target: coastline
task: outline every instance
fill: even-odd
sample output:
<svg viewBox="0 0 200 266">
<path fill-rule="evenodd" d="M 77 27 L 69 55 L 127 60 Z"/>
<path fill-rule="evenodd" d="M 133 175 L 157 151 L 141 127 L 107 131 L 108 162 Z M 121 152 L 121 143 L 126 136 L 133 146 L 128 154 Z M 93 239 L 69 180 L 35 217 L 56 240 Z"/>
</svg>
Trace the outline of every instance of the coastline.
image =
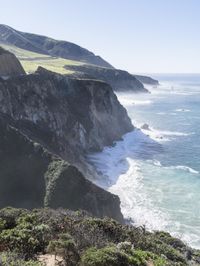
<svg viewBox="0 0 200 266">
<path fill-rule="evenodd" d="M 123 140 L 116 142 L 114 147 L 105 147 L 102 153 L 89 154 L 89 160 L 96 168 L 98 173 L 101 173 L 101 178 L 96 180 L 96 184 L 113 193 L 118 195 L 121 201 L 121 209 L 125 219 L 129 222 L 133 220 L 133 225 L 138 226 L 145 225 L 147 229 L 151 231 L 156 230 L 163 230 L 168 232 L 174 236 L 180 238 L 186 243 L 195 248 L 200 248 L 198 236 L 199 232 L 195 235 L 196 227 L 190 229 L 188 224 L 181 224 L 181 216 L 184 212 L 184 209 L 177 212 L 174 219 L 172 216 L 175 210 L 173 205 L 169 214 L 167 207 L 163 207 L 163 202 L 167 202 L 165 198 L 169 196 L 173 191 L 165 195 L 165 186 L 169 186 L 169 188 L 174 190 L 175 196 L 172 202 L 176 200 L 176 194 L 175 189 L 177 184 L 173 185 L 173 174 L 177 175 L 176 179 L 187 178 L 198 178 L 199 173 L 198 169 L 194 168 L 190 165 L 178 163 L 171 164 L 167 162 L 164 163 L 157 159 L 157 154 L 164 154 L 163 150 L 170 143 L 176 143 L 177 139 L 180 143 L 180 141 L 193 136 L 195 132 L 174 130 L 170 129 L 166 130 L 162 129 L 157 130 L 157 127 L 150 125 L 141 129 L 144 125 L 144 121 L 139 122 L 139 120 L 135 119 L 130 111 L 129 107 L 136 106 L 143 108 L 149 107 L 153 105 L 152 94 L 149 98 L 145 95 L 145 99 L 137 99 L 133 100 L 134 95 L 126 94 L 121 94 L 117 93 L 118 100 L 128 109 L 129 116 L 133 119 L 133 123 L 136 127 L 134 131 L 123 136 Z M 177 108 L 168 115 L 175 117 L 177 115 L 190 114 L 190 109 Z M 157 115 L 166 119 L 166 114 L 160 110 Z M 178 204 L 181 199 L 181 186 L 177 193 L 178 197 Z M 163 96 L 166 92 L 158 92 L 154 89 L 155 95 L 160 97 L 159 93 Z M 155 177 L 151 184 L 151 179 L 152 175 L 151 171 L 155 171 Z M 175 96 L 178 93 L 182 96 L 185 92 L 175 92 Z M 160 190 L 160 184 L 164 186 Z M 154 191 L 151 185 L 154 184 Z M 151 189 L 146 187 L 148 184 Z M 169 94 L 171 93 L 169 88 Z"/>
</svg>

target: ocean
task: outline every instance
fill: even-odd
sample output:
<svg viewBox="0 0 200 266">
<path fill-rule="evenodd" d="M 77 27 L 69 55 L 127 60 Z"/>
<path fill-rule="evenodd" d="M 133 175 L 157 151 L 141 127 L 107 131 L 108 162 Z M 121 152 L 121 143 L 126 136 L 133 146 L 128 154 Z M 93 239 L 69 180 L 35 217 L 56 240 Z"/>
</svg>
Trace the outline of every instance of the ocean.
<svg viewBox="0 0 200 266">
<path fill-rule="evenodd" d="M 174 236 L 180 238 L 193 247 L 200 248 L 200 136 L 200 75 L 172 75 L 157 75 L 153 77 L 159 80 L 160 86 L 156 87 L 146 86 L 152 94 L 117 93 L 117 97 L 126 109 L 135 127 L 134 131 L 126 134 L 121 141 L 116 142 L 113 147 L 105 147 L 102 152 L 90 154 L 88 157 L 89 161 L 94 165 L 101 176 L 95 181 L 98 185 L 119 196 L 121 201 L 121 209 L 125 218 L 137 226 L 145 225 L 148 230 L 162 230 L 170 232 Z"/>
</svg>

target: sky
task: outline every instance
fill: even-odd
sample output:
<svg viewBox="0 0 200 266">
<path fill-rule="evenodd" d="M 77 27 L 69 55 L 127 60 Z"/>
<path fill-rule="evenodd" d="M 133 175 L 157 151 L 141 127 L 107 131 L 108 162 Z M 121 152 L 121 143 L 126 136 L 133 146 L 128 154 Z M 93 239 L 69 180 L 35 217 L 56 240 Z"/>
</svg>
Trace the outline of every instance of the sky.
<svg viewBox="0 0 200 266">
<path fill-rule="evenodd" d="M 200 0 L 22 0 L 18 1 L 14 0 L 0 0 L 1 13 L 0 18 L 0 23 L 5 24 L 22 31 L 40 34 L 56 38 L 73 42 L 101 56 L 110 63 L 117 68 L 124 69 L 132 73 L 200 73 Z"/>
</svg>

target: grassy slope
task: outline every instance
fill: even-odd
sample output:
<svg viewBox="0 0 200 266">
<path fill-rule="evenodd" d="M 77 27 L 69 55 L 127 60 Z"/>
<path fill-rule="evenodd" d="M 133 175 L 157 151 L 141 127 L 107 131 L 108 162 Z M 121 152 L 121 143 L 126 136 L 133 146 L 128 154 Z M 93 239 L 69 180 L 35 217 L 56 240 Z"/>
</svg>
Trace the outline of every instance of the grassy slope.
<svg viewBox="0 0 200 266">
<path fill-rule="evenodd" d="M 46 55 L 33 52 L 18 48 L 14 46 L 0 43 L 0 44 L 4 49 L 8 50 L 16 55 L 16 56 L 20 61 L 26 72 L 30 73 L 35 71 L 38 67 L 39 66 L 41 66 L 51 71 L 56 72 L 62 74 L 71 74 L 74 72 L 70 70 L 67 70 L 63 67 L 66 65 L 79 65 L 83 64 L 82 62 L 65 59 L 56 57 L 53 57 Z"/>
</svg>

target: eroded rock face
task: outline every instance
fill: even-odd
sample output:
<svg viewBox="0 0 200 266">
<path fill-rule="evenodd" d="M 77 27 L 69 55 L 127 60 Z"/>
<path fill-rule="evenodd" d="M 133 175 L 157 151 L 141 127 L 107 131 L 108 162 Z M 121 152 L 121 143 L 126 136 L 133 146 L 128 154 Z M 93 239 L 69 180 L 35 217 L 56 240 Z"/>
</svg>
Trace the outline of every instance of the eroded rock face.
<svg viewBox="0 0 200 266">
<path fill-rule="evenodd" d="M 25 134 L 21 132 L 19 128 L 15 127 L 15 121 L 7 116 L 1 114 L 0 117 L 0 201 L 0 208 L 7 206 L 26 208 L 37 208 L 46 206 L 56 208 L 61 207 L 68 208 L 72 210 L 77 210 L 82 209 L 87 211 L 98 217 L 102 217 L 106 216 L 111 217 L 123 223 L 123 219 L 119 205 L 119 198 L 93 184 L 89 181 L 85 179 L 78 169 L 45 149 L 38 143 L 33 141 Z"/>
<path fill-rule="evenodd" d="M 4 81 L 0 81 L 0 111 L 11 116 L 25 131 L 29 130 L 34 137 L 39 139 L 63 158 L 68 159 L 72 162 L 76 161 L 77 154 L 93 151 L 101 150 L 105 145 L 110 145 L 116 140 L 120 139 L 122 135 L 133 129 L 133 127 L 125 109 L 121 106 L 112 90 L 110 86 L 105 83 L 89 80 L 77 80 L 67 78 L 40 68 L 35 74 L 15 78 Z"/>
<path fill-rule="evenodd" d="M 14 54 L 11 53 L 7 51 L 0 47 L 0 77 L 7 77 L 21 75 L 25 74 L 25 72 L 19 61 Z"/>
</svg>

